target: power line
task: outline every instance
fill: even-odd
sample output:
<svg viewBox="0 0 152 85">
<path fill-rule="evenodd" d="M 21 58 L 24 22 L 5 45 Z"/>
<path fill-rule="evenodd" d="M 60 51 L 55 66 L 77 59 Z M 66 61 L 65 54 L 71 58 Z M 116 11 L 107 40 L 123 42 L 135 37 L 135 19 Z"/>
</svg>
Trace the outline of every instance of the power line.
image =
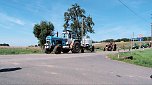
<svg viewBox="0 0 152 85">
<path fill-rule="evenodd" d="M 140 16 L 130 8 L 123 2 L 121 0 L 117 0 L 124 6 L 131 12 L 138 17 L 146 22 L 149 22 L 147 20 Z"/>
</svg>

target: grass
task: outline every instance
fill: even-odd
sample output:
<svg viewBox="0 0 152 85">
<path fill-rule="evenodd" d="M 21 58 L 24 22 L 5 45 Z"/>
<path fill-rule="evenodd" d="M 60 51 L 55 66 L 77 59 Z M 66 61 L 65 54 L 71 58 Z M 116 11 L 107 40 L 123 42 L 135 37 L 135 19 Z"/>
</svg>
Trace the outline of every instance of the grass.
<svg viewBox="0 0 152 85">
<path fill-rule="evenodd" d="M 133 51 L 132 54 L 130 52 L 120 53 L 119 54 L 120 57 L 118 59 L 118 54 L 110 54 L 108 55 L 111 59 L 116 60 L 117 60 L 129 63 L 138 65 L 152 68 L 152 49 L 147 49 L 145 50 L 141 50 Z M 126 56 L 133 56 L 133 60 L 127 59 L 123 59 L 121 58 Z"/>
<path fill-rule="evenodd" d="M 0 55 L 4 55 L 17 54 L 38 54 L 43 53 L 41 49 L 40 48 L 26 47 L 1 47 L 0 50 Z"/>
</svg>

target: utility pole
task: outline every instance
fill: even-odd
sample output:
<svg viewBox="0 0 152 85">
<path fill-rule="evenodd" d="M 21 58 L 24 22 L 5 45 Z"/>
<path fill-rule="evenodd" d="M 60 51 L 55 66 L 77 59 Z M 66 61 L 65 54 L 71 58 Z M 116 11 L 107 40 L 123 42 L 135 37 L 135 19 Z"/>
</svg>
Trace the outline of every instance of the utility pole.
<svg viewBox="0 0 152 85">
<path fill-rule="evenodd" d="M 151 24 L 151 37 L 150 42 L 152 42 L 152 21 Z M 151 20 L 152 18 L 152 13 L 151 15 Z"/>
<path fill-rule="evenodd" d="M 130 41 L 131 46 L 130 51 L 132 55 L 132 50 L 134 49 L 132 49 L 134 45 L 134 31 L 133 34 L 131 36 L 131 41 L 130 39 L 131 43 Z"/>
<path fill-rule="evenodd" d="M 134 31 L 133 34 L 133 45 L 131 46 L 134 46 Z"/>
<path fill-rule="evenodd" d="M 152 41 L 152 22 L 151 24 L 151 43 Z"/>
<path fill-rule="evenodd" d="M 152 22 L 151 25 L 151 36 L 150 45 L 152 48 Z M 152 16 L 152 14 L 150 15 Z M 152 17 L 150 18 L 152 19 Z"/>
</svg>

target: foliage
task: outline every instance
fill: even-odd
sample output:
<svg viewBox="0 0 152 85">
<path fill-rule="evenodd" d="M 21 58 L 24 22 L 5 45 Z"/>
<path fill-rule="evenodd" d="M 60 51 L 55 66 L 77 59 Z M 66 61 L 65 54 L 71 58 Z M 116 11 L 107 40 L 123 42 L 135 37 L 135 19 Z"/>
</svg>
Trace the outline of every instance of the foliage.
<svg viewBox="0 0 152 85">
<path fill-rule="evenodd" d="M 107 39 L 99 42 L 111 42 L 109 41 L 114 42 L 119 42 L 124 41 L 125 42 L 129 42 L 131 40 L 128 38 L 123 38 L 119 39 Z M 143 37 L 143 41 L 146 41 L 151 40 L 151 37 Z M 138 41 L 138 39 L 133 40 L 136 41 Z"/>
<path fill-rule="evenodd" d="M 67 10 L 68 11 L 64 13 L 64 20 L 65 22 L 63 26 L 65 31 L 66 30 L 68 29 L 66 28 L 70 28 L 73 32 L 75 32 L 77 37 L 82 37 L 81 33 L 82 31 L 81 29 L 83 29 L 83 33 L 84 36 L 85 34 L 86 36 L 87 32 L 92 33 L 94 33 L 93 27 L 94 25 L 94 21 L 93 23 L 92 17 L 88 16 L 85 16 L 85 10 L 81 8 L 78 4 L 73 4 L 75 5 L 71 5 L 73 6 Z M 83 28 L 82 27 L 82 22 L 83 24 Z"/>
<path fill-rule="evenodd" d="M 3 43 L 5 44 L 0 44 L 0 46 L 9 46 L 9 44 Z"/>
<path fill-rule="evenodd" d="M 108 39 L 106 40 L 101 41 L 103 42 L 114 42 L 116 40 L 112 39 Z"/>
<path fill-rule="evenodd" d="M 117 40 L 113 39 L 107 39 L 100 42 L 121 42 L 122 41 L 127 42 L 131 40 L 127 38 L 122 38 L 120 39 L 115 39 Z"/>
<path fill-rule="evenodd" d="M 45 40 L 48 35 L 53 35 L 54 27 L 52 23 L 50 22 L 45 21 L 41 21 L 40 24 L 35 24 L 35 26 L 33 28 L 33 32 L 35 36 L 39 41 L 40 46 L 43 47 L 46 42 Z"/>
<path fill-rule="evenodd" d="M 127 38 L 121 38 L 123 39 L 118 39 L 114 41 L 117 42 L 121 42 L 122 41 L 127 42 L 131 40 Z"/>
<path fill-rule="evenodd" d="M 147 50 L 143 50 L 133 51 L 132 54 L 129 52 L 124 53 L 120 53 L 120 58 L 117 57 L 118 54 L 113 54 L 109 55 L 109 57 L 115 60 L 117 60 L 129 63 L 138 65 L 147 67 L 151 67 L 152 69 L 152 61 L 151 63 L 152 59 L 152 49 L 145 49 Z M 133 60 L 127 59 L 123 59 L 121 58 L 126 56 L 133 56 Z"/>
<path fill-rule="evenodd" d="M 151 37 L 143 37 L 143 41 L 147 41 L 151 40 Z"/>
</svg>

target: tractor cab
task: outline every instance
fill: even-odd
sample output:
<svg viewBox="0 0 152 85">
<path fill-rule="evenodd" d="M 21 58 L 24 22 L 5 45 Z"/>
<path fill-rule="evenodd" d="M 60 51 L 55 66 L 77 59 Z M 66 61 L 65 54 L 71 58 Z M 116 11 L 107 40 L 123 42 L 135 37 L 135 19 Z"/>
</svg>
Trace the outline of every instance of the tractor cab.
<svg viewBox="0 0 152 85">
<path fill-rule="evenodd" d="M 67 31 L 63 31 L 61 35 L 61 39 L 62 38 L 66 41 L 66 45 L 70 45 L 72 41 L 73 38 L 72 31 L 68 30 Z"/>
<path fill-rule="evenodd" d="M 72 38 L 72 31 L 68 30 L 67 31 L 63 31 L 61 37 L 64 38 L 69 39 L 67 38 Z"/>
</svg>

